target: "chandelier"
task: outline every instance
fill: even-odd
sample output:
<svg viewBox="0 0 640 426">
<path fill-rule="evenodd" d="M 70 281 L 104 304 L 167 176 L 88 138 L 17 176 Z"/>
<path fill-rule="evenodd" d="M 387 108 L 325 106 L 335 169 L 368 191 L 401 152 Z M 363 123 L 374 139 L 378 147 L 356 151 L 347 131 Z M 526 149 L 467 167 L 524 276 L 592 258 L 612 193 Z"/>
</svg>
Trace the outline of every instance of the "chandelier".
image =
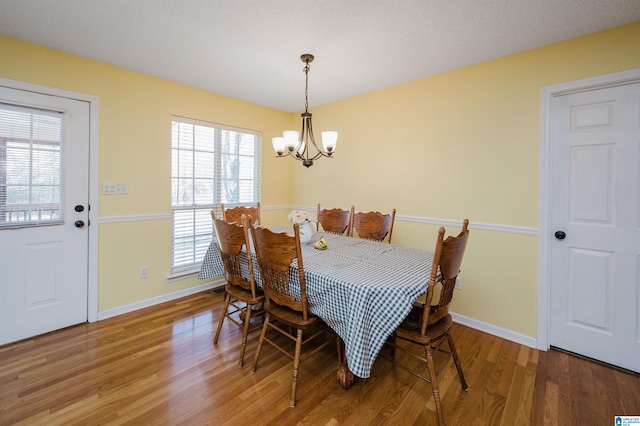
<svg viewBox="0 0 640 426">
<path fill-rule="evenodd" d="M 322 156 L 330 158 L 335 150 L 338 134 L 336 131 L 326 131 L 322 132 L 322 150 L 317 145 L 313 134 L 312 123 L 312 114 L 308 112 L 308 82 L 309 64 L 314 60 L 314 56 L 310 54 L 303 54 L 300 58 L 305 64 L 304 70 L 305 76 L 305 111 L 301 114 L 302 124 L 302 131 L 288 130 L 284 131 L 282 137 L 276 137 L 272 138 L 272 145 L 278 157 L 283 157 L 290 156 L 295 159 L 301 161 L 304 166 L 308 168 L 312 165 L 314 161 Z M 315 147 L 316 153 L 311 154 L 311 146 Z"/>
</svg>

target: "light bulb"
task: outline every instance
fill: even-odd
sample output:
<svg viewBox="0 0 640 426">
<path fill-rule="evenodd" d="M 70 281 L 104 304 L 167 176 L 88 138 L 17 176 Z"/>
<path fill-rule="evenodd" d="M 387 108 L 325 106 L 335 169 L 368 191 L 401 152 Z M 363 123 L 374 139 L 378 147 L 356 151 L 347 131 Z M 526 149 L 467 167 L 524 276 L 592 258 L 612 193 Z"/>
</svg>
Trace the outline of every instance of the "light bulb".
<svg viewBox="0 0 640 426">
<path fill-rule="evenodd" d="M 336 146 L 338 135 L 337 131 L 323 131 L 322 134 L 322 139 L 323 147 L 326 152 L 330 154 L 334 151 Z"/>
<path fill-rule="evenodd" d="M 278 156 L 282 156 L 284 152 L 285 146 L 285 141 L 283 137 L 275 137 L 273 138 L 272 139 L 272 145 Z"/>
</svg>

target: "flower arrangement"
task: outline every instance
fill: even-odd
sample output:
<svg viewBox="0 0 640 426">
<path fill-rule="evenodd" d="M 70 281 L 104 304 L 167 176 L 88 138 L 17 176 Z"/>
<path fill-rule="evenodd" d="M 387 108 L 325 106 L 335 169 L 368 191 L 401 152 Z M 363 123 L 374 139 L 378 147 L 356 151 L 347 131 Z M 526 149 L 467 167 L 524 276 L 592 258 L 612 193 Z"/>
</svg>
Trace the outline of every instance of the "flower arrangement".
<svg viewBox="0 0 640 426">
<path fill-rule="evenodd" d="M 306 221 L 313 222 L 317 221 L 316 215 L 311 212 L 303 210 L 292 210 L 288 217 L 289 221 L 293 224 L 296 223 L 300 225 Z"/>
</svg>

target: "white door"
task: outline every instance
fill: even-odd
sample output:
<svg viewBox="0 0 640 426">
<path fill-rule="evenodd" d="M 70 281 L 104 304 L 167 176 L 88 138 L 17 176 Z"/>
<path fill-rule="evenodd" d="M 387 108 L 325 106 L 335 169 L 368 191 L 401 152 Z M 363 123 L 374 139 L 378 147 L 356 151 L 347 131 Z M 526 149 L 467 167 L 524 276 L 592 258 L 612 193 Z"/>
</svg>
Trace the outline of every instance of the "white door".
<svg viewBox="0 0 640 426">
<path fill-rule="evenodd" d="M 87 321 L 88 258 L 89 102 L 0 87 L 0 345 Z"/>
<path fill-rule="evenodd" d="M 636 83 L 559 96 L 553 99 L 553 114 L 551 158 L 551 224 L 554 237 L 551 243 L 550 340 L 551 345 L 640 373 L 640 205 L 639 201 L 640 187 L 640 83 Z"/>
</svg>

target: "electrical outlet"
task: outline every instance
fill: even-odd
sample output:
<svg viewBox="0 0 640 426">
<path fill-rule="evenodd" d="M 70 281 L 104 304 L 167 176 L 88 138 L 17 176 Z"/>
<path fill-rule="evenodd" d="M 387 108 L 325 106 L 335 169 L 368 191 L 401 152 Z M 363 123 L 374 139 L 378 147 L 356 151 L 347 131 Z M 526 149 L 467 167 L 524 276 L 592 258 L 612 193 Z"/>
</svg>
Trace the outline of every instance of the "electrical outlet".
<svg viewBox="0 0 640 426">
<path fill-rule="evenodd" d="M 455 289 L 462 289 L 462 279 L 461 275 L 456 276 Z"/>
<path fill-rule="evenodd" d="M 147 266 L 143 266 L 141 267 L 140 268 L 140 272 L 139 274 L 141 279 L 149 277 L 148 276 L 148 268 Z"/>
</svg>

